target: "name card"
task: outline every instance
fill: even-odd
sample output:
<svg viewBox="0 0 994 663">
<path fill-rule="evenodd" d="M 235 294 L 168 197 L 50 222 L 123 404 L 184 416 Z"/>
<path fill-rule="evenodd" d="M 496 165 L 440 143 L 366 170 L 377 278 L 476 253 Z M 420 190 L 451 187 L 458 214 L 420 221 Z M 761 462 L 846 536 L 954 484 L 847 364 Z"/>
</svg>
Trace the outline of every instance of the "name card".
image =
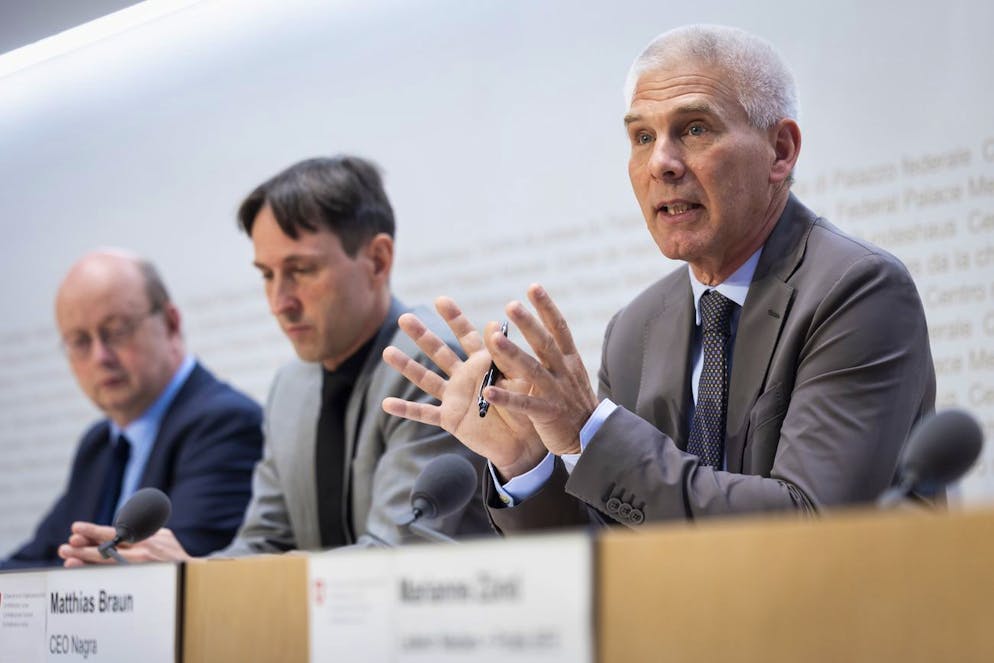
<svg viewBox="0 0 994 663">
<path fill-rule="evenodd" d="M 0 609 L 3 613 L 3 639 L 0 643 L 0 661 L 34 662 L 140 660 L 144 663 L 175 663 L 176 657 L 178 565 L 148 565 L 93 567 L 71 570 L 52 570 L 41 573 L 3 574 L 0 578 Z M 11 607 L 9 620 L 5 604 Z"/>
<path fill-rule="evenodd" d="M 46 634 L 46 573 L 40 572 L 8 573 L 0 574 L 0 663 L 38 663 L 46 661 L 47 651 L 45 646 Z"/>
<path fill-rule="evenodd" d="M 396 663 L 466 661 L 503 663 L 556 662 L 581 663 L 593 661 L 592 541 L 582 533 L 446 545 L 419 545 L 387 550 L 348 550 L 311 557 L 309 565 L 311 661 L 317 663 L 357 660 Z"/>
</svg>

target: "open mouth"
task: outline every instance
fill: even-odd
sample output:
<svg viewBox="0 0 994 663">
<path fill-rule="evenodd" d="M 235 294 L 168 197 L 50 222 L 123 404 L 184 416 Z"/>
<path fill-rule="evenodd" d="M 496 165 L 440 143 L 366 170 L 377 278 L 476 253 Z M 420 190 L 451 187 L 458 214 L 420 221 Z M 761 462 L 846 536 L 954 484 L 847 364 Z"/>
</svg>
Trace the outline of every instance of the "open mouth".
<svg viewBox="0 0 994 663">
<path fill-rule="evenodd" d="M 658 211 L 668 216 L 676 216 L 701 207 L 701 205 L 694 203 L 682 202 L 665 203 L 659 206 Z"/>
</svg>

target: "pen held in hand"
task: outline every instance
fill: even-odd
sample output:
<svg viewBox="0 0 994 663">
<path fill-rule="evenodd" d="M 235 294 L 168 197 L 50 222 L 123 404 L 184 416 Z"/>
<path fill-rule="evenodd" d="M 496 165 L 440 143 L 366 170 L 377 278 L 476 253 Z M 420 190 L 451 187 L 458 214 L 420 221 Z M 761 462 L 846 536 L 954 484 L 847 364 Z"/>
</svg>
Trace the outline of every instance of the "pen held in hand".
<svg viewBox="0 0 994 663">
<path fill-rule="evenodd" d="M 485 374 L 480 387 L 478 398 L 479 417 L 485 417 L 489 409 L 490 403 L 484 398 L 483 393 L 486 388 L 495 384 L 502 376 L 501 372 L 493 361 Z M 503 321 L 500 326 L 500 331 L 506 338 L 508 334 L 508 321 Z"/>
</svg>

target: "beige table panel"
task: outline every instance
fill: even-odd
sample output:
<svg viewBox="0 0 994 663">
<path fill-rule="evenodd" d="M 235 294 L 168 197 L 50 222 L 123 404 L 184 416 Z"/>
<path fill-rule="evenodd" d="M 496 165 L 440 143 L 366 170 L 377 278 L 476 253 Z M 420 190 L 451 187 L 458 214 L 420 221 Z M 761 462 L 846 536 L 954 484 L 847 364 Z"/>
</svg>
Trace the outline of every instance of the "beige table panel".
<svg viewBox="0 0 994 663">
<path fill-rule="evenodd" d="M 597 609 L 600 663 L 630 663 L 638 661 L 873 661 L 994 661 L 994 511 L 951 513 L 854 513 L 813 520 L 744 520 L 676 526 L 637 533 L 622 531 L 605 534 L 599 542 L 599 597 Z"/>
<path fill-rule="evenodd" d="M 306 663 L 308 659 L 307 560 L 301 556 L 281 555 L 228 560 L 200 560 L 186 564 L 183 658 L 184 663 Z"/>
</svg>

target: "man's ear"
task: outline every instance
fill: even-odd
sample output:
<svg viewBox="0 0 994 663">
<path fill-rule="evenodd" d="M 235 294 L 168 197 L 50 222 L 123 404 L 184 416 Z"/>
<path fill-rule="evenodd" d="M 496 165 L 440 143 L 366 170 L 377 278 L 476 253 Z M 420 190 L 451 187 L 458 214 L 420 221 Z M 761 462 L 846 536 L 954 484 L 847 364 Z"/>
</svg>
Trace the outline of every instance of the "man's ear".
<svg viewBox="0 0 994 663">
<path fill-rule="evenodd" d="M 771 184 L 786 181 L 790 176 L 798 158 L 801 145 L 801 134 L 797 123 L 793 120 L 785 118 L 776 123 L 770 130 L 770 137 L 774 152 L 774 160 L 771 166 L 770 177 Z"/>
<path fill-rule="evenodd" d="M 370 262 L 371 268 L 371 277 L 378 282 L 388 283 L 390 273 L 392 268 L 394 243 L 392 237 L 385 233 L 378 233 L 369 241 L 364 249 L 364 253 Z"/>
<path fill-rule="evenodd" d="M 163 316 L 170 336 L 181 334 L 181 317 L 178 308 L 170 302 L 166 302 L 163 306 Z"/>
</svg>

